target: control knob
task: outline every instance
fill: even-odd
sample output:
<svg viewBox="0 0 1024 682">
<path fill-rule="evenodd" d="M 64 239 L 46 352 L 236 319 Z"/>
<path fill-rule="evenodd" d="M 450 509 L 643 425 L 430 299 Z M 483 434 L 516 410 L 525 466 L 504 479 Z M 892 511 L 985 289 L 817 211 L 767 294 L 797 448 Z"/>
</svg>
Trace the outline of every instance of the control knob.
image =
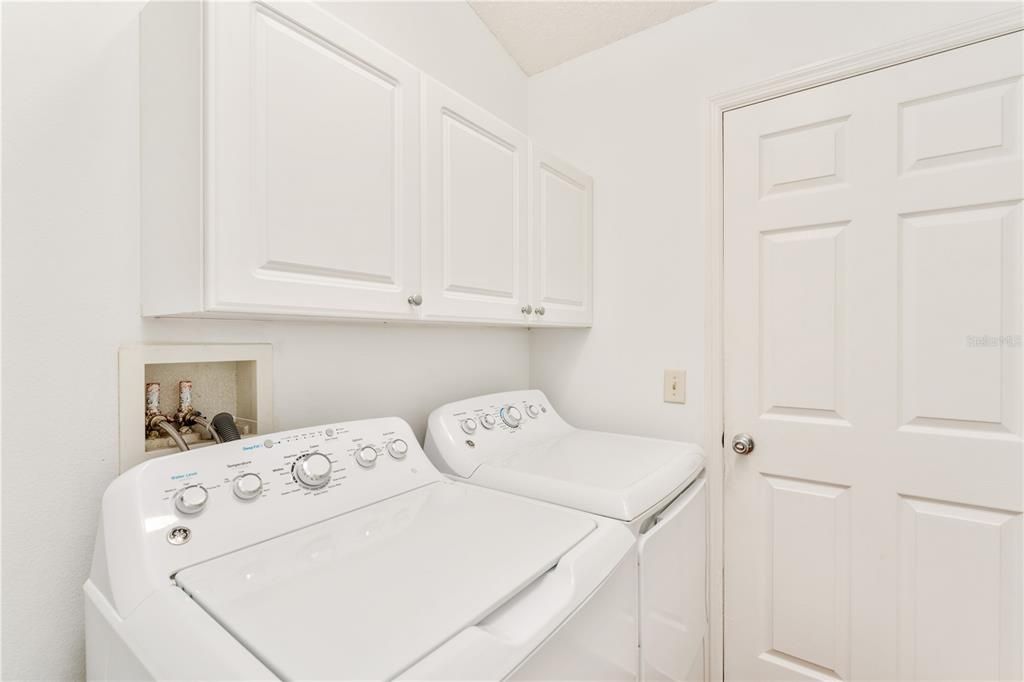
<svg viewBox="0 0 1024 682">
<path fill-rule="evenodd" d="M 473 418 L 468 418 L 462 420 L 460 424 L 462 431 L 468 435 L 473 434 L 477 429 L 477 421 Z"/>
<path fill-rule="evenodd" d="M 534 404 L 528 404 L 526 407 L 526 411 L 529 417 L 533 418 L 537 418 L 540 414 L 540 410 L 538 406 Z"/>
<path fill-rule="evenodd" d="M 361 467 L 368 468 L 374 467 L 378 454 L 375 448 L 368 445 L 360 449 L 355 456 L 356 461 Z"/>
<path fill-rule="evenodd" d="M 522 412 L 516 407 L 511 405 L 502 408 L 499 413 L 500 417 L 505 424 L 511 428 L 515 428 L 519 426 L 522 420 Z"/>
<path fill-rule="evenodd" d="M 324 453 L 312 452 L 299 457 L 294 466 L 293 470 L 296 481 L 306 488 L 317 489 L 324 487 L 329 483 L 332 471 L 332 465 L 329 459 Z"/>
<path fill-rule="evenodd" d="M 245 473 L 234 479 L 233 486 L 233 491 L 236 497 L 242 500 L 249 500 L 258 497 L 261 493 L 263 488 L 262 479 L 258 474 L 252 473 Z"/>
<path fill-rule="evenodd" d="M 496 421 L 493 415 L 489 414 L 486 414 L 480 417 L 480 422 L 485 428 L 489 430 L 494 428 L 496 424 Z"/>
<path fill-rule="evenodd" d="M 199 513 L 205 506 L 208 500 L 208 491 L 202 485 L 190 485 L 177 493 L 174 499 L 174 503 L 177 510 L 183 514 L 189 515 Z"/>
<path fill-rule="evenodd" d="M 389 454 L 395 459 L 404 459 L 408 451 L 408 446 L 405 440 L 399 439 L 395 439 L 388 444 L 387 449 Z"/>
</svg>

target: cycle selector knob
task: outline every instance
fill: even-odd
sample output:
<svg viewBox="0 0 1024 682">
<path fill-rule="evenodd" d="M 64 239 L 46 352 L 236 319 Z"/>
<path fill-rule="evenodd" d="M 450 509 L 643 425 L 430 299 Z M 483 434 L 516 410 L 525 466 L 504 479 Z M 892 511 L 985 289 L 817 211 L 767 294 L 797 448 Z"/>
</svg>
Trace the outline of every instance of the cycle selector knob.
<svg viewBox="0 0 1024 682">
<path fill-rule="evenodd" d="M 469 418 L 461 420 L 460 424 L 462 431 L 468 435 L 473 434 L 477 429 L 477 421 L 473 418 Z"/>
<path fill-rule="evenodd" d="M 192 485 L 183 489 L 176 494 L 174 500 L 174 504 L 176 509 L 183 514 L 189 515 L 198 513 L 203 510 L 208 500 L 208 492 L 202 485 Z"/>
<path fill-rule="evenodd" d="M 395 459 L 404 459 L 408 451 L 408 444 L 403 439 L 395 439 L 388 444 L 387 449 L 389 454 Z"/>
<path fill-rule="evenodd" d="M 496 421 L 493 415 L 489 414 L 484 414 L 480 419 L 480 423 L 484 428 L 489 430 L 494 428 L 496 424 Z"/>
<path fill-rule="evenodd" d="M 499 416 L 506 425 L 512 428 L 515 428 L 519 426 L 522 420 L 522 413 L 516 406 L 506 406 L 500 410 Z"/>
<path fill-rule="evenodd" d="M 526 412 L 530 418 L 536 418 L 540 415 L 540 410 L 538 406 L 534 404 L 528 404 L 526 407 Z"/>
<path fill-rule="evenodd" d="M 357 463 L 364 468 L 369 468 L 374 467 L 378 454 L 375 448 L 371 446 L 365 446 L 357 451 L 355 457 Z"/>
<path fill-rule="evenodd" d="M 259 496 L 263 489 L 262 479 L 259 475 L 252 473 L 247 473 L 239 476 L 235 479 L 232 486 L 234 495 L 241 500 L 248 500 L 253 499 Z"/>
<path fill-rule="evenodd" d="M 332 465 L 328 457 L 324 453 L 314 452 L 301 456 L 296 462 L 293 469 L 294 477 L 299 484 L 309 489 L 320 489 L 329 483 L 332 471 Z"/>
</svg>

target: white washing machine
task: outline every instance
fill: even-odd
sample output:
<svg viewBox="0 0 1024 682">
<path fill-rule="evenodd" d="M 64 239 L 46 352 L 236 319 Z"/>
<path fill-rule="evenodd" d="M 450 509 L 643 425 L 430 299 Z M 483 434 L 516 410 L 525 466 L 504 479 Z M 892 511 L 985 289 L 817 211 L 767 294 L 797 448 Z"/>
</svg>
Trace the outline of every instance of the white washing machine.
<svg viewBox="0 0 1024 682">
<path fill-rule="evenodd" d="M 460 480 L 604 516 L 629 529 L 636 542 L 638 564 L 634 589 L 638 595 L 639 665 L 643 679 L 704 680 L 704 643 L 707 631 L 706 594 L 706 497 L 703 450 L 693 444 L 583 430 L 572 427 L 559 416 L 541 391 L 525 390 L 482 396 L 444 405 L 430 414 L 425 450 L 438 468 Z"/>
<path fill-rule="evenodd" d="M 633 579 L 635 560 L 631 535 L 620 525 L 586 514 L 448 480 L 430 463 L 404 420 L 388 418 L 294 430 L 153 459 L 124 473 L 106 490 L 90 579 L 86 583 L 87 674 L 90 679 L 503 679 L 631 679 L 636 677 Z"/>
</svg>

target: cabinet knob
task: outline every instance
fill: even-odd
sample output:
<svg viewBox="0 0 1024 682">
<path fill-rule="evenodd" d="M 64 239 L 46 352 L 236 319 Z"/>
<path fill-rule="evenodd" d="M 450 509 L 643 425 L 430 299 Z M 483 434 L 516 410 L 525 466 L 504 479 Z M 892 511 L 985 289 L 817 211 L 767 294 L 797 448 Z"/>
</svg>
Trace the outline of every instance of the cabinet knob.
<svg viewBox="0 0 1024 682">
<path fill-rule="evenodd" d="M 531 305 L 527 304 L 521 308 L 521 312 L 525 315 L 529 315 L 533 312 L 533 308 Z"/>
<path fill-rule="evenodd" d="M 545 314 L 545 308 L 542 306 L 537 306 L 536 311 L 537 315 L 542 316 Z"/>
<path fill-rule="evenodd" d="M 422 303 L 422 296 L 418 294 L 409 296 L 407 300 L 410 305 L 415 306 L 420 306 Z"/>
</svg>

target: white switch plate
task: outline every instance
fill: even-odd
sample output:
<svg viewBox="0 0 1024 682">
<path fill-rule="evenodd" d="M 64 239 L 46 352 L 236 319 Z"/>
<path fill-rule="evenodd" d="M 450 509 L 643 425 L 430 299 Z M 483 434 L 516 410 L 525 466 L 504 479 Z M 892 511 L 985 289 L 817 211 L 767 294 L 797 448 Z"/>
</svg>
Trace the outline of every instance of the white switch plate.
<svg viewBox="0 0 1024 682">
<path fill-rule="evenodd" d="M 686 400 L 686 370 L 670 369 L 664 372 L 664 402 L 685 404 Z"/>
</svg>

